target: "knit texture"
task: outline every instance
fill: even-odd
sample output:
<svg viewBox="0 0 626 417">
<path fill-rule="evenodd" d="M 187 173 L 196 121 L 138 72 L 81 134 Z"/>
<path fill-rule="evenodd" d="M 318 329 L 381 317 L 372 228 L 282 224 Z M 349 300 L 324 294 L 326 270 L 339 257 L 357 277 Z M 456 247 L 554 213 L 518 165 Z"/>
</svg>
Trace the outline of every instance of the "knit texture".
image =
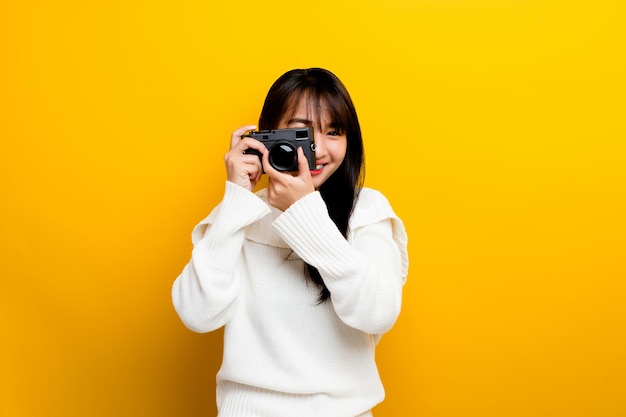
<svg viewBox="0 0 626 417">
<path fill-rule="evenodd" d="M 172 296 L 174 307 L 185 325 L 196 332 L 208 332 L 224 326 L 224 356 L 217 380 L 219 417 L 353 417 L 369 411 L 385 397 L 375 361 L 375 347 L 381 335 L 392 327 L 400 312 L 402 289 L 408 271 L 407 240 L 403 225 L 381 193 L 366 187 L 362 190 L 351 220 L 348 239 L 344 238 L 329 217 L 325 203 L 318 192 L 310 193 L 284 212 L 267 205 L 267 189 L 254 194 L 228 181 L 223 201 L 192 232 L 193 251 L 191 259 L 173 285 Z M 330 301 L 318 304 L 319 288 L 305 277 L 305 261 L 317 267 L 331 293 Z"/>
</svg>

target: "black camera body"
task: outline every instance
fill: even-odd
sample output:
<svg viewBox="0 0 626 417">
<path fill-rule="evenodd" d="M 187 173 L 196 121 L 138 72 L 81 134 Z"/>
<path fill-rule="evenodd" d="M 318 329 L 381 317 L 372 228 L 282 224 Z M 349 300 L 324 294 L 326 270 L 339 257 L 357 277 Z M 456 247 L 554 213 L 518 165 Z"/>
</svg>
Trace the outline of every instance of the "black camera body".
<svg viewBox="0 0 626 417">
<path fill-rule="evenodd" d="M 298 171 L 298 161 L 297 148 L 301 146 L 307 159 L 310 171 L 315 169 L 316 164 L 314 147 L 313 132 L 312 127 L 304 127 L 302 128 L 296 128 L 265 130 L 248 132 L 244 137 L 251 137 L 263 143 L 269 152 L 269 161 L 272 167 L 279 171 L 289 172 Z M 261 159 L 262 155 L 255 149 L 248 148 L 244 153 L 249 154 L 257 154 Z"/>
</svg>

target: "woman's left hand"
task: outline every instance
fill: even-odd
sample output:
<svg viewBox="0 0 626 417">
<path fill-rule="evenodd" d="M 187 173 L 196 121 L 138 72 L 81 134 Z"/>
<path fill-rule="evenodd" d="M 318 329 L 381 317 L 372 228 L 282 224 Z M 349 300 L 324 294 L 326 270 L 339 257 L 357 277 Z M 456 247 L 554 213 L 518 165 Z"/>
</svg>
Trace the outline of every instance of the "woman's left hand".
<svg viewBox="0 0 626 417">
<path fill-rule="evenodd" d="M 269 175 L 268 188 L 268 200 L 269 204 L 283 211 L 287 210 L 292 204 L 301 198 L 315 191 L 309 168 L 308 162 L 301 147 L 297 149 L 298 157 L 298 170 L 297 174 L 279 171 L 272 167 L 269 161 L 269 152 L 265 152 L 263 156 L 263 164 L 265 172 Z"/>
</svg>

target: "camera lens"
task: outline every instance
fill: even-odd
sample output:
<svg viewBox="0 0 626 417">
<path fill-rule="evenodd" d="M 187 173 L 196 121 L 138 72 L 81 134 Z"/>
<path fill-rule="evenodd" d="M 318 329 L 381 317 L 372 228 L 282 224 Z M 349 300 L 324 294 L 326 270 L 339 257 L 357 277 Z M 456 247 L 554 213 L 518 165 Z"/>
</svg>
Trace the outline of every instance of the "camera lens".
<svg viewBox="0 0 626 417">
<path fill-rule="evenodd" d="M 274 145 L 270 151 L 269 156 L 269 162 L 274 168 L 280 171 L 291 171 L 297 169 L 297 151 L 289 142 L 281 142 Z"/>
</svg>

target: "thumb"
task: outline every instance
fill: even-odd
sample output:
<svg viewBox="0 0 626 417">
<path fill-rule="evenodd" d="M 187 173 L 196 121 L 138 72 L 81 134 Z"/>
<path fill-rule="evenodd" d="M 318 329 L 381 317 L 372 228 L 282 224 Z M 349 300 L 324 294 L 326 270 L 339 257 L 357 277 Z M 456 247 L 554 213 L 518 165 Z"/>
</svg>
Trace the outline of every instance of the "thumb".
<svg viewBox="0 0 626 417">
<path fill-rule="evenodd" d="M 306 157 L 302 148 L 303 147 L 298 147 L 297 151 L 298 157 L 298 169 L 299 173 L 298 176 L 301 177 L 308 177 L 312 176 L 310 174 L 309 163 Z"/>
</svg>

